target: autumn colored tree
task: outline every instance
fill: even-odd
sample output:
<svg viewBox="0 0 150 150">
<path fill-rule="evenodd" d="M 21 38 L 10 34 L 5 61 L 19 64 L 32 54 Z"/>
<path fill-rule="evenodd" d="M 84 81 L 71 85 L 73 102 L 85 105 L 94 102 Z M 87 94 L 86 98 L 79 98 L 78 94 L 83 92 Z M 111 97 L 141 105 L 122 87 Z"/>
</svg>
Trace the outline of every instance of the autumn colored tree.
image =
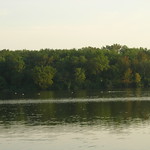
<svg viewBox="0 0 150 150">
<path fill-rule="evenodd" d="M 141 86 L 141 77 L 139 73 L 135 73 L 135 83 L 137 87 Z"/>
</svg>

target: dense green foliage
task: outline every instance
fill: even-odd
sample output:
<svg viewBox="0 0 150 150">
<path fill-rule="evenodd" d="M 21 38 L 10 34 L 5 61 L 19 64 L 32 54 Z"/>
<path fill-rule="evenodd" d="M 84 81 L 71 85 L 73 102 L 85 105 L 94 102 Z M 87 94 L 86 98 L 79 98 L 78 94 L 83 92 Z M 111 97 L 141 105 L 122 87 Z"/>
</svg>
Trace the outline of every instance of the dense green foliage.
<svg viewBox="0 0 150 150">
<path fill-rule="evenodd" d="M 24 50 L 20 51 L 16 50 L 17 51 L 4 50 L 0 51 L 0 90 L 7 89 L 43 89 L 41 90 L 50 89 L 56 90 L 67 89 L 95 89 L 108 88 L 131 87 L 150 87 L 150 51 L 146 49 L 140 48 L 130 48 L 116 44 L 113 45 L 99 48 L 88 47 L 76 50 L 77 49 L 65 50 L 59 50 L 43 49 L 39 51 L 34 51 Z"/>
</svg>

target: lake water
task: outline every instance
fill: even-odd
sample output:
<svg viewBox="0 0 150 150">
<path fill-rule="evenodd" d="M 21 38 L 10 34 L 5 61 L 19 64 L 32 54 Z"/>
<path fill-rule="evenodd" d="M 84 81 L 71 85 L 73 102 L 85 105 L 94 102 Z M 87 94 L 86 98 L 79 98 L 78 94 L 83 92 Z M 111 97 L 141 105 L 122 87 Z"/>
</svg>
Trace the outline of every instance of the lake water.
<svg viewBox="0 0 150 150">
<path fill-rule="evenodd" d="M 71 150 L 149 150 L 150 146 L 150 94 L 148 89 L 143 90 L 139 89 L 133 90 L 128 89 L 124 90 L 104 91 L 90 91 L 68 92 L 64 91 L 60 92 L 25 93 L 12 93 L 5 95 L 0 95 L 0 149 L 3 150 Z"/>
</svg>

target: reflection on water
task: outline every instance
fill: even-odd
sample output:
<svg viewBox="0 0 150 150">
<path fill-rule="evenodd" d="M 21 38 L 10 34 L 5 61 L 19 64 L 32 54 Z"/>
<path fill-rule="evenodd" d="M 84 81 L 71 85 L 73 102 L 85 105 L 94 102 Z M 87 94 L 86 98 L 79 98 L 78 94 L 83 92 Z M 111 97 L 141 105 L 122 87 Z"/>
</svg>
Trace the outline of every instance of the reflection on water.
<svg viewBox="0 0 150 150">
<path fill-rule="evenodd" d="M 51 92 L 53 91 L 35 92 L 31 91 L 17 92 L 6 92 L 0 93 L 0 100 L 13 99 L 19 99 L 17 100 L 24 99 L 41 99 L 57 99 L 68 98 L 66 99 L 75 98 L 94 98 L 112 98 L 133 97 L 150 97 L 150 94 L 149 89 L 144 89 L 138 88 L 134 90 L 129 89 L 119 90 L 110 90 L 112 91 L 106 90 L 90 90 L 72 91 L 57 91 Z"/>
<path fill-rule="evenodd" d="M 15 122 L 24 122 L 24 124 L 29 125 L 47 125 L 71 123 L 76 123 L 80 124 L 84 123 L 89 124 L 97 124 L 104 123 L 109 126 L 112 125 L 124 125 L 128 125 L 132 124 L 132 121 L 141 121 L 148 120 L 150 115 L 150 101 L 142 101 L 138 100 L 140 101 L 123 101 L 93 102 L 82 102 L 66 103 L 40 103 L 10 104 L 1 104 L 0 107 L 0 123 L 3 124 L 12 124 Z"/>
<path fill-rule="evenodd" d="M 42 149 L 47 150 L 51 149 L 56 150 L 76 150 L 80 149 L 83 150 L 87 149 L 100 150 L 98 149 L 107 150 L 148 150 L 150 146 L 149 140 L 150 136 L 150 97 L 147 91 L 132 91 L 108 91 L 98 94 L 95 92 L 88 93 L 84 92 L 74 93 L 72 97 L 66 93 L 62 96 L 62 94 L 56 96 L 53 94 L 50 99 L 45 91 L 46 96 L 42 97 L 43 93 L 40 94 L 37 100 L 35 98 L 31 99 L 24 98 L 17 100 L 5 100 L 0 101 L 0 148 L 4 150 L 28 150 L 26 149 L 35 150 L 40 150 Z M 63 99 L 59 99 L 61 95 Z"/>
</svg>

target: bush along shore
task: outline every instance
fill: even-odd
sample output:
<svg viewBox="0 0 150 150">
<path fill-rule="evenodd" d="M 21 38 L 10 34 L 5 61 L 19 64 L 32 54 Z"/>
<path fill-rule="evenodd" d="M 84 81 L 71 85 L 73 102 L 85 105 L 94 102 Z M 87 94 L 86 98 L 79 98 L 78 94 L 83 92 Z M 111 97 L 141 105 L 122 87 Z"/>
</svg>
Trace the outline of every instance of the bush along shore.
<svg viewBox="0 0 150 150">
<path fill-rule="evenodd" d="M 62 90 L 71 89 L 75 90 L 82 89 L 102 89 L 107 88 L 146 87 L 150 87 L 150 50 L 143 48 L 129 48 L 126 46 L 122 46 L 118 44 L 115 44 L 110 46 L 106 46 L 101 48 L 87 47 L 79 49 L 69 49 L 55 50 L 51 49 L 31 50 L 17 50 L 13 51 L 9 50 L 0 50 L 0 90 L 13 89 L 25 89 L 48 90 Z"/>
</svg>

